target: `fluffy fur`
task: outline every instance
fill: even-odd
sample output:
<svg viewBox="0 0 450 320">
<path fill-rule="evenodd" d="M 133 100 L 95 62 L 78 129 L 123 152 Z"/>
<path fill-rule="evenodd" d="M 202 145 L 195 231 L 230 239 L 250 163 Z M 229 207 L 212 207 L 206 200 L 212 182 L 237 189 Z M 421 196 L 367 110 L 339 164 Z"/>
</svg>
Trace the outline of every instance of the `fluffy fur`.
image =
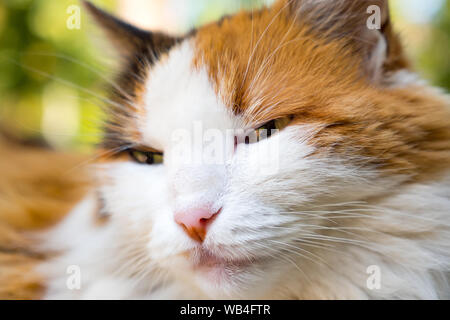
<svg viewBox="0 0 450 320">
<path fill-rule="evenodd" d="M 29 236 L 29 232 L 51 226 L 60 220 L 85 194 L 90 184 L 88 176 L 84 169 L 83 163 L 86 159 L 81 156 L 64 154 L 33 148 L 25 148 L 18 145 L 9 143 L 0 138 L 0 148 L 2 156 L 0 160 L 0 231 L 0 299 L 35 299 L 42 296 L 45 291 L 45 287 L 42 275 L 35 271 L 36 266 L 50 256 L 50 252 L 41 252 L 37 250 Z"/>
<path fill-rule="evenodd" d="M 135 36 L 127 61 L 140 66 L 139 75 L 125 87 L 115 88 L 105 146 L 111 152 L 137 146 L 164 151 L 164 164 L 145 165 L 134 162 L 124 155 L 102 161 L 92 171 L 97 183 L 61 224 L 40 236 L 40 251 L 60 253 L 37 266 L 35 272 L 44 278 L 45 298 L 114 298 L 170 298 L 378 299 L 427 299 L 450 298 L 450 114 L 448 97 L 415 78 L 409 69 L 400 44 L 390 25 L 386 1 L 322 1 L 278 1 L 274 6 L 253 12 L 243 12 L 199 29 L 181 38 L 163 41 L 164 45 L 159 48 L 151 33 L 140 34 L 89 5 L 98 20 L 109 30 L 118 28 Z M 211 129 L 224 138 L 228 129 L 247 130 L 277 118 L 288 118 L 287 126 L 271 137 L 252 144 L 238 143 L 231 157 L 224 153 L 215 164 L 200 162 L 220 139 L 207 139 L 193 144 L 198 131 Z M 174 220 L 174 211 L 187 209 L 204 204 L 214 211 L 221 210 L 210 226 L 203 243 L 192 240 Z M 374 2 L 382 7 L 382 29 L 367 31 L 365 24 L 365 8 Z M 70 290 L 67 286 L 67 266 L 81 267 L 81 289 Z M 367 267 L 377 265 L 381 273 L 381 287 L 373 290 L 367 286 Z M 189 150 L 191 162 L 181 150 Z M 125 68 L 122 77 L 131 73 Z"/>
</svg>

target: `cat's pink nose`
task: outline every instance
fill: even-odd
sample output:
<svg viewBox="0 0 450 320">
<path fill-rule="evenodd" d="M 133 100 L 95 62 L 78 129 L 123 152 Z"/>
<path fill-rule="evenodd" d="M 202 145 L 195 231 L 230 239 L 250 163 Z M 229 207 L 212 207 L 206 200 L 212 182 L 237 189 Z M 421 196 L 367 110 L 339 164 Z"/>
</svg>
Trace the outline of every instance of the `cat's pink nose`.
<svg viewBox="0 0 450 320">
<path fill-rule="evenodd" d="M 174 218 L 176 223 L 180 224 L 184 229 L 187 234 L 193 239 L 202 242 L 206 236 L 208 226 L 221 210 L 213 211 L 206 207 L 201 207 L 197 208 L 192 208 L 187 210 L 175 212 Z"/>
</svg>

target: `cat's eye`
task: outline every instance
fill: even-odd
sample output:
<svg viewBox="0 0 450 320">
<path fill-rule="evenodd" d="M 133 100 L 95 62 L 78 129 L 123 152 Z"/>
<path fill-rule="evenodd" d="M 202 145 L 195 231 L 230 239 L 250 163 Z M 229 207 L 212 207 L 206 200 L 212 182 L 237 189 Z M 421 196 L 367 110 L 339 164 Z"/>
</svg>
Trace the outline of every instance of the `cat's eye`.
<svg viewBox="0 0 450 320">
<path fill-rule="evenodd" d="M 256 134 L 256 141 L 259 141 L 269 137 L 274 133 L 272 130 L 280 130 L 287 126 L 287 125 L 291 119 L 289 117 L 285 117 L 283 118 L 275 119 L 270 121 L 259 127 L 255 130 Z M 249 139 L 247 137 L 244 143 L 248 144 L 249 143 Z"/>
<path fill-rule="evenodd" d="M 148 151 L 142 151 L 134 149 L 129 149 L 128 152 L 132 159 L 137 162 L 143 164 L 159 164 L 163 162 L 163 154 L 158 152 Z"/>
</svg>

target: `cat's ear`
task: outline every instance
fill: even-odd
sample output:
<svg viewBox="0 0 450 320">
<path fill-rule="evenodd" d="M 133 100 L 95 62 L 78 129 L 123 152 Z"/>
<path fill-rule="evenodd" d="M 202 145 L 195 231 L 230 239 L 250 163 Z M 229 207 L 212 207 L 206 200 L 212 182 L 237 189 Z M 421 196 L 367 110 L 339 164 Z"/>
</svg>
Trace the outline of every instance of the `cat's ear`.
<svg viewBox="0 0 450 320">
<path fill-rule="evenodd" d="M 313 27 L 318 33 L 333 39 L 345 39 L 350 42 L 352 47 L 362 56 L 364 74 L 373 82 L 381 82 L 385 73 L 391 71 L 408 67 L 408 63 L 403 53 L 401 44 L 398 38 L 394 33 L 392 29 L 389 12 L 388 0 L 281 0 L 298 20 L 300 19 Z"/>
<path fill-rule="evenodd" d="M 176 39 L 168 35 L 157 32 L 152 32 L 140 29 L 127 23 L 104 11 L 95 6 L 91 3 L 87 1 L 83 1 L 84 6 L 97 23 L 104 31 L 109 41 L 113 45 L 120 55 L 128 58 L 133 57 L 144 52 L 149 54 L 149 58 L 156 57 L 163 51 L 171 47 L 176 41 Z"/>
</svg>

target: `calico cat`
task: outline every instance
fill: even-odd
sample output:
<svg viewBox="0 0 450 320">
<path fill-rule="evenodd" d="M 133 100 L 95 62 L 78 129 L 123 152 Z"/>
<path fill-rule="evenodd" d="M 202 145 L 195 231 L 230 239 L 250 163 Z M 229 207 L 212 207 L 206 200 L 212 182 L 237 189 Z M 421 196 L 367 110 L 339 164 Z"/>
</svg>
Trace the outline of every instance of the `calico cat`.
<svg viewBox="0 0 450 320">
<path fill-rule="evenodd" d="M 99 153 L 101 160 L 80 176 L 92 179 L 83 197 L 59 224 L 38 234 L 20 253 L 34 252 L 41 255 L 18 278 L 0 279 L 1 293 L 15 297 L 33 281 L 25 297 L 52 299 L 375 299 L 450 299 L 450 99 L 445 93 L 428 85 L 412 71 L 399 39 L 392 28 L 386 0 L 281 0 L 259 10 L 239 12 L 180 36 L 140 30 L 85 2 L 85 8 L 103 29 L 123 59 L 122 70 L 111 90 L 108 120 Z M 379 13 L 378 26 L 373 27 L 371 12 Z"/>
</svg>

